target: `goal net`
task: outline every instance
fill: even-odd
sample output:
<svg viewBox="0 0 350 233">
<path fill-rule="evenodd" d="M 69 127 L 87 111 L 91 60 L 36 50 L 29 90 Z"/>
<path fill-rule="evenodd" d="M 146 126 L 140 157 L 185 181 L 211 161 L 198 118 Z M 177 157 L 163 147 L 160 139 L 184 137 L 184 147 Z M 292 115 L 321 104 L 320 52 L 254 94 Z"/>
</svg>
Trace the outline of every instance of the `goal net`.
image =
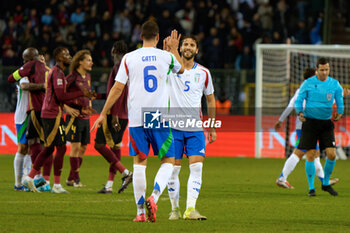
<svg viewBox="0 0 350 233">
<path fill-rule="evenodd" d="M 350 80 L 348 77 L 350 73 L 350 46 L 330 45 L 266 45 L 257 45 L 257 56 L 255 102 L 255 126 L 256 130 L 255 145 L 256 157 L 280 157 L 289 156 L 296 142 L 295 123 L 296 115 L 294 110 L 284 122 L 281 131 L 275 132 L 274 125 L 278 120 L 281 114 L 286 107 L 303 80 L 303 73 L 306 68 L 315 68 L 317 59 L 321 57 L 326 57 L 330 62 L 330 76 L 338 80 L 343 87 L 350 88 Z M 346 128 L 346 116 L 337 127 L 336 137 L 338 146 L 350 146 L 350 137 Z M 350 101 L 344 100 L 345 108 L 345 117 L 349 109 Z"/>
</svg>

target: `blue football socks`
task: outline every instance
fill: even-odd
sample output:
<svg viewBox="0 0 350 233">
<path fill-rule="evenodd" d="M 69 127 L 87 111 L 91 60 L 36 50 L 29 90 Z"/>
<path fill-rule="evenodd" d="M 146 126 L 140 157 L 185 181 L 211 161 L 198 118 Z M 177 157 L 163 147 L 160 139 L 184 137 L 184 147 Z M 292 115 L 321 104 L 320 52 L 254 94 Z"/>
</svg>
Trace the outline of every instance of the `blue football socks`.
<svg viewBox="0 0 350 233">
<path fill-rule="evenodd" d="M 306 173 L 309 186 L 309 190 L 313 190 L 315 189 L 314 185 L 315 171 L 315 166 L 314 161 L 310 162 L 311 161 L 305 161 L 305 169 Z"/>
</svg>

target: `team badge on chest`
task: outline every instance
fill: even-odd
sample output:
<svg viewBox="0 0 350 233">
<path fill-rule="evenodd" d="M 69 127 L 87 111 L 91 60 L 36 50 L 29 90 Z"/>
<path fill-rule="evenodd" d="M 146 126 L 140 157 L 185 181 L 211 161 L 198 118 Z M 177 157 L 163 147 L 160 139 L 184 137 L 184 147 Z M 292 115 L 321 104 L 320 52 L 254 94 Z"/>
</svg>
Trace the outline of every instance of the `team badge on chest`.
<svg viewBox="0 0 350 233">
<path fill-rule="evenodd" d="M 197 82 L 201 81 L 200 80 L 200 73 L 196 73 L 194 77 L 194 81 Z"/>
<path fill-rule="evenodd" d="M 328 101 L 332 100 L 332 93 L 327 93 L 327 99 Z"/>
</svg>

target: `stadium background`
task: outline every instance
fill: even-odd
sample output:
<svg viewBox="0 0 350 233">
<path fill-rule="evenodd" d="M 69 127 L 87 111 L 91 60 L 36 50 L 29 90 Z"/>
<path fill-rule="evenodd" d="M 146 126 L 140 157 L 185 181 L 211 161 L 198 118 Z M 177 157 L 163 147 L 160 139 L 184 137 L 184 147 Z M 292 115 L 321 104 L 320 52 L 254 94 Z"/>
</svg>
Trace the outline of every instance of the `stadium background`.
<svg viewBox="0 0 350 233">
<path fill-rule="evenodd" d="M 111 46 L 115 40 L 124 39 L 131 50 L 141 46 L 140 35 L 140 25 L 146 20 L 151 18 L 156 20 L 160 27 L 160 38 L 164 38 L 174 28 L 185 34 L 195 34 L 199 41 L 200 51 L 196 60 L 211 70 L 217 98 L 228 99 L 232 103 L 229 116 L 217 116 L 224 121 L 224 130 L 218 132 L 219 141 L 207 147 L 207 155 L 212 156 L 237 156 L 254 157 L 254 100 L 255 66 L 255 44 L 262 43 L 323 44 L 336 43 L 349 43 L 350 3 L 345 1 L 291 0 L 219 0 L 215 1 L 165 0 L 148 1 L 134 0 L 117 1 L 107 0 L 71 0 L 59 1 L 29 0 L 27 1 L 9 1 L 0 8 L 0 39 L 1 43 L 0 88 L 0 118 L 1 134 L 0 153 L 11 154 L 17 150 L 13 117 L 16 101 L 15 86 L 7 83 L 7 77 L 22 64 L 21 55 L 23 50 L 32 45 L 45 55 L 48 66 L 53 67 L 52 50 L 58 46 L 67 46 L 72 54 L 81 49 L 90 49 L 95 63 L 92 73 L 92 88 L 99 93 L 105 93 L 108 75 L 112 66 L 110 55 Z M 267 130 L 264 134 L 262 142 L 266 150 L 271 150 L 276 157 L 284 157 L 283 133 L 277 134 Z M 100 112 L 104 100 L 94 100 L 92 106 Z M 127 155 L 128 135 L 126 132 L 123 142 L 122 153 Z M 98 154 L 90 145 L 86 154 Z M 350 140 L 346 139 L 341 145 L 348 146 Z M 349 138 L 346 134 L 344 138 Z"/>
</svg>

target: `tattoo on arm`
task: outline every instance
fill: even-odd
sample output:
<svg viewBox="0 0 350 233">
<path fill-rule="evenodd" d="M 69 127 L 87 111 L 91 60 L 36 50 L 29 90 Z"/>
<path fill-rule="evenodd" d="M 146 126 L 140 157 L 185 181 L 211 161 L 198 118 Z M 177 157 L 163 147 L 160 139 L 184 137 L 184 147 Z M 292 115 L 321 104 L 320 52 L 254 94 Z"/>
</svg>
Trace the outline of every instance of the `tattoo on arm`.
<svg viewBox="0 0 350 233">
<path fill-rule="evenodd" d="M 44 84 L 28 83 L 22 83 L 21 85 L 21 89 L 29 91 L 40 91 L 45 90 L 45 88 Z"/>
</svg>

